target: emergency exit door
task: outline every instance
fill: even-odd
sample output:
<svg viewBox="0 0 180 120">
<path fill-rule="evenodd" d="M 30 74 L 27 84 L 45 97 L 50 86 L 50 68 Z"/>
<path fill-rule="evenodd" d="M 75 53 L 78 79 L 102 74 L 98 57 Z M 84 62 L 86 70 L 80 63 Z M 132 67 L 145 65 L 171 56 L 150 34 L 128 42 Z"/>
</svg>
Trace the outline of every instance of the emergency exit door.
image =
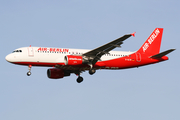
<svg viewBox="0 0 180 120">
<path fill-rule="evenodd" d="M 33 57 L 34 56 L 34 52 L 32 47 L 28 47 L 28 55 L 29 57 Z"/>
</svg>

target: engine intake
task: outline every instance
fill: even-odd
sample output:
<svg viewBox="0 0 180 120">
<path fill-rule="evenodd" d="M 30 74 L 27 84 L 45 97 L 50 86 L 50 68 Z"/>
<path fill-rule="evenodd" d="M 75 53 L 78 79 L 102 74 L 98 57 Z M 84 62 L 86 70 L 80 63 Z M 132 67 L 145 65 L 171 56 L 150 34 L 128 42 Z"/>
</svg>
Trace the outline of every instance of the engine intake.
<svg viewBox="0 0 180 120">
<path fill-rule="evenodd" d="M 48 78 L 55 79 L 62 78 L 66 76 L 70 76 L 70 72 L 64 71 L 62 69 L 52 68 L 47 70 L 47 74 Z"/>
</svg>

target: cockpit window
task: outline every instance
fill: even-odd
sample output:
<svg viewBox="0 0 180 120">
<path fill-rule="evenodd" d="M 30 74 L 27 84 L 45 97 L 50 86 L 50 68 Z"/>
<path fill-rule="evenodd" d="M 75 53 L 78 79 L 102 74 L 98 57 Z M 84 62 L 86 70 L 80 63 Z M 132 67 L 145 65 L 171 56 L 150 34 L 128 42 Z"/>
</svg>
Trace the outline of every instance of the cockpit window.
<svg viewBox="0 0 180 120">
<path fill-rule="evenodd" d="M 22 52 L 22 50 L 17 50 L 13 51 L 13 53 L 16 52 Z"/>
</svg>

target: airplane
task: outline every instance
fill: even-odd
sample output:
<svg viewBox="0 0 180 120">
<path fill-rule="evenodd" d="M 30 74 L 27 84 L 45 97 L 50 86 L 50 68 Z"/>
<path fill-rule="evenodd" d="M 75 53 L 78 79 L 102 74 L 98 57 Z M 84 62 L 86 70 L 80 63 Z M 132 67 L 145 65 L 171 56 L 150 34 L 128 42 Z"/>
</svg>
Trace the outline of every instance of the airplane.
<svg viewBox="0 0 180 120">
<path fill-rule="evenodd" d="M 165 56 L 176 49 L 170 49 L 160 53 L 160 49 L 163 31 L 163 28 L 156 28 L 140 48 L 140 49 L 134 52 L 118 51 L 111 51 L 114 49 L 121 46 L 123 43 L 123 41 L 132 36 L 135 36 L 135 33 L 125 35 L 117 39 L 99 47 L 92 50 L 80 49 L 57 48 L 49 47 L 31 47 L 33 46 L 19 48 L 15 50 L 11 53 L 5 57 L 6 61 L 15 64 L 28 66 L 28 70 L 27 75 L 30 76 L 31 74 L 31 70 L 32 66 L 37 66 L 52 67 L 47 70 L 47 74 L 48 78 L 55 79 L 63 78 L 64 77 L 69 76 L 73 73 L 77 75 L 78 77 L 76 81 L 80 84 L 83 80 L 83 77 L 79 76 L 82 72 L 89 71 L 89 74 L 92 75 L 97 71 L 95 70 L 106 69 L 114 70 L 131 68 L 143 66 L 160 62 L 168 60 L 168 56 Z"/>
</svg>

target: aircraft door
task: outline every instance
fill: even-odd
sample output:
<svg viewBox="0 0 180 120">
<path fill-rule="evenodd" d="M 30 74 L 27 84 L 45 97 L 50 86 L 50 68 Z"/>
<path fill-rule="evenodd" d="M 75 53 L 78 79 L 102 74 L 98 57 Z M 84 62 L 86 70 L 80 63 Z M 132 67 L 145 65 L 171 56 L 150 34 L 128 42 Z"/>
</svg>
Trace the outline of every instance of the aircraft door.
<svg viewBox="0 0 180 120">
<path fill-rule="evenodd" d="M 33 47 L 28 47 L 28 55 L 29 57 L 33 57 L 34 55 Z"/>
<path fill-rule="evenodd" d="M 137 52 L 136 55 L 136 60 L 137 62 L 141 62 L 141 54 Z"/>
</svg>

